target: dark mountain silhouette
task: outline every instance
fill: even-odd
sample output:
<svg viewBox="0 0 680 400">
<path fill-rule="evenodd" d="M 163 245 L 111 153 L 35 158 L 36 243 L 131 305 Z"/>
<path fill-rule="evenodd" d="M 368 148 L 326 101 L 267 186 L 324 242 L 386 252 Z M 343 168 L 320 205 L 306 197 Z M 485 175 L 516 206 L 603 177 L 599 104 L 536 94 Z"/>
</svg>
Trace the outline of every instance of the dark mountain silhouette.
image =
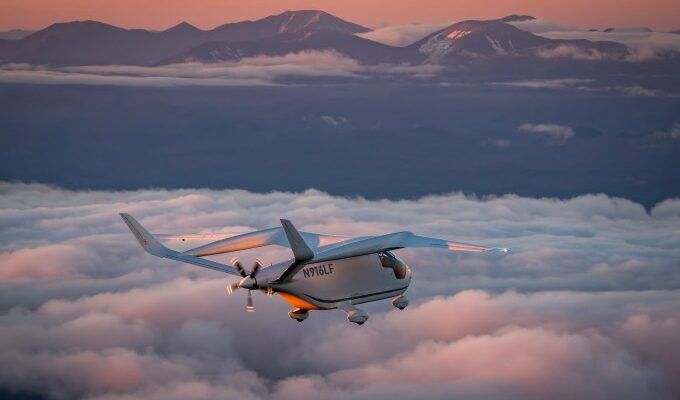
<svg viewBox="0 0 680 400">
<path fill-rule="evenodd" d="M 348 22 L 322 11 L 312 10 L 302 10 L 300 11 L 287 11 L 281 14 L 267 17 L 254 21 L 244 21 L 222 25 L 210 31 L 208 37 L 213 41 L 220 41 L 237 42 L 258 40 L 282 34 L 290 34 L 326 31 L 344 34 L 351 34 L 367 32 L 368 28 Z"/>
<path fill-rule="evenodd" d="M 9 40 L 16 40 L 21 39 L 37 31 L 32 30 L 28 30 L 15 29 L 7 31 L 3 32 L 0 32 L 0 39 Z"/>
<path fill-rule="evenodd" d="M 0 41 L 0 62 L 22 62 L 57 66 L 97 64 L 118 64 L 149 65 L 178 54 L 200 44 L 217 41 L 231 42 L 254 41 L 282 34 L 297 34 L 323 32 L 330 32 L 349 35 L 360 32 L 367 32 L 367 28 L 348 22 L 321 11 L 305 10 L 301 11 L 290 11 L 258 20 L 226 24 L 209 31 L 203 31 L 184 22 L 165 31 L 155 32 L 139 29 L 124 29 L 94 21 L 82 21 L 54 24 L 47 28 L 15 41 Z"/>
<path fill-rule="evenodd" d="M 140 29 L 123 29 L 110 25 L 94 21 L 76 21 L 78 22 L 60 23 L 54 24 L 25 38 L 9 43 L 0 56 L 0 62 L 22 62 L 60 66 L 65 65 L 109 64 L 144 64 L 163 55 L 165 51 L 175 51 L 179 50 L 165 40 L 163 33 L 154 33 Z"/>
<path fill-rule="evenodd" d="M 532 16 L 526 15 L 521 15 L 514 14 L 498 19 L 498 21 L 508 23 L 512 22 L 516 22 L 527 21 L 536 20 L 536 18 Z"/>
<path fill-rule="evenodd" d="M 414 61 L 410 51 L 378 43 L 353 35 L 330 31 L 317 31 L 319 32 L 295 33 L 285 33 L 257 41 L 243 42 L 212 42 L 199 45 L 177 55 L 161 61 L 159 64 L 170 64 L 186 62 L 198 62 L 211 63 L 225 61 L 235 61 L 245 57 L 250 57 L 259 55 L 278 56 L 301 51 L 334 51 L 366 64 L 397 63 Z"/>
</svg>

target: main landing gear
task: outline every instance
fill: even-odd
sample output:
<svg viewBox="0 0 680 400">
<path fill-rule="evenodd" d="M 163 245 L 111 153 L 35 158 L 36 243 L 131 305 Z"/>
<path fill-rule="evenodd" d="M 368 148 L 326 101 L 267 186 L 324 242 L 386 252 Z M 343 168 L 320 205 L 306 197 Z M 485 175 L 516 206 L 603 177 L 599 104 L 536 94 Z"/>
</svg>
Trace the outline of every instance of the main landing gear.
<svg viewBox="0 0 680 400">
<path fill-rule="evenodd" d="M 409 302 L 407 297 L 403 294 L 400 295 L 395 297 L 394 297 L 391 302 L 393 306 L 401 310 L 402 310 L 408 306 Z"/>
<path fill-rule="evenodd" d="M 343 302 L 339 303 L 337 308 L 345 312 L 348 320 L 359 325 L 361 325 L 368 320 L 368 314 L 364 311 L 356 308 L 349 302 Z"/>
<path fill-rule="evenodd" d="M 308 318 L 309 314 L 309 311 L 305 309 L 298 308 L 294 308 L 294 309 L 288 312 L 288 316 L 293 319 L 298 320 L 296 321 L 301 322 Z"/>
</svg>

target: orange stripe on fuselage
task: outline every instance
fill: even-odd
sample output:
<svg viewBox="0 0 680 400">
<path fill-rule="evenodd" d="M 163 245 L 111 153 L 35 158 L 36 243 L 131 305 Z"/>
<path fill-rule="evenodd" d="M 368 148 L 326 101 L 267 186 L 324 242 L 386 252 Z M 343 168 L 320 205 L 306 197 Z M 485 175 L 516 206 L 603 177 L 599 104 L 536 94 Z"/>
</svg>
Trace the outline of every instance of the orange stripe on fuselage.
<svg viewBox="0 0 680 400">
<path fill-rule="evenodd" d="M 321 308 L 312 304 L 307 301 L 289 293 L 281 292 L 276 292 L 280 295 L 293 307 L 302 309 L 313 310 L 317 310 Z"/>
</svg>

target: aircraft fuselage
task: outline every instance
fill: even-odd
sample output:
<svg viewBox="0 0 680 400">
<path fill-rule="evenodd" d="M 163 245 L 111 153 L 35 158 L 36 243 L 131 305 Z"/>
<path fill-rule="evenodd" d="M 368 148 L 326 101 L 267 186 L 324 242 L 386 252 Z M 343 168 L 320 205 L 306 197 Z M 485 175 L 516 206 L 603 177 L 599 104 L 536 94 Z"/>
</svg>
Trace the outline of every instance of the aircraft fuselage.
<svg viewBox="0 0 680 400">
<path fill-rule="evenodd" d="M 282 296 L 294 307 L 304 309 L 329 309 L 338 308 L 341 303 L 357 304 L 394 297 L 402 294 L 408 288 L 411 278 L 410 268 L 401 260 L 389 252 L 381 252 L 354 257 L 318 262 L 310 262 L 296 266 L 295 272 L 284 282 L 269 282 L 265 279 L 258 277 L 258 285 L 262 288 L 271 288 Z"/>
</svg>

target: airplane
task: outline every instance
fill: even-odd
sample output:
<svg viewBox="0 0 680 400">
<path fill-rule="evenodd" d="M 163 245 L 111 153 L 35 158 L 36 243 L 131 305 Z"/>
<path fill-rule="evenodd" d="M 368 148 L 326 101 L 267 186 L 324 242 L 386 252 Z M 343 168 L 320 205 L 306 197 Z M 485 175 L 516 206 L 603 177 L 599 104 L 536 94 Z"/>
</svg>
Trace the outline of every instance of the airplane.
<svg viewBox="0 0 680 400">
<path fill-rule="evenodd" d="M 278 294 L 294 308 L 287 313 L 290 318 L 302 322 L 309 316 L 309 311 L 338 309 L 344 311 L 349 321 L 360 325 L 367 321 L 368 314 L 354 306 L 364 303 L 390 298 L 393 306 L 402 310 L 409 304 L 405 291 L 410 287 L 411 270 L 407 264 L 392 252 L 397 249 L 412 247 L 425 247 L 467 252 L 507 252 L 507 248 L 492 248 L 415 235 L 410 232 L 398 232 L 375 236 L 351 237 L 298 231 L 289 220 L 280 219 L 281 226 L 245 233 L 173 235 L 152 235 L 129 214 L 119 214 L 145 251 L 157 257 L 166 258 L 234 275 L 240 276 L 240 281 L 226 286 L 229 294 L 238 289 L 248 289 L 247 311 L 254 312 L 251 290 L 260 290 L 269 295 Z M 231 260 L 231 264 L 218 263 L 203 257 L 262 247 L 271 245 L 290 247 L 294 257 L 263 268 L 263 262 L 258 258 L 250 271 L 246 271 L 236 257 Z M 182 252 L 176 251 L 162 245 L 157 239 L 182 240 L 218 239 L 207 244 Z"/>
</svg>

